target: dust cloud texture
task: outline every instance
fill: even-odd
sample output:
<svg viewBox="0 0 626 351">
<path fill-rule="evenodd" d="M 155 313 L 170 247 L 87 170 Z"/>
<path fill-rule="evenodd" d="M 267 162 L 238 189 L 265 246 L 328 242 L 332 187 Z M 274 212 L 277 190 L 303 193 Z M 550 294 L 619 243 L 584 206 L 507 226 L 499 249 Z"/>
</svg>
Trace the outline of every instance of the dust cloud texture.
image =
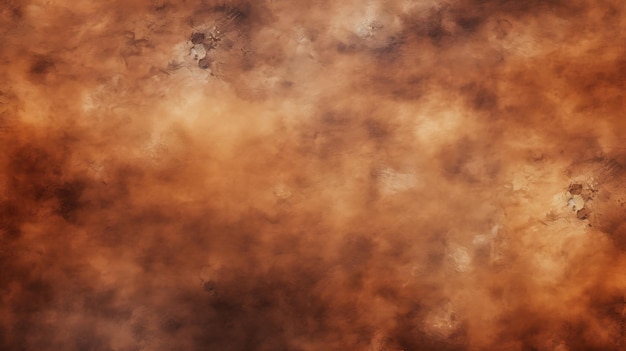
<svg viewBox="0 0 626 351">
<path fill-rule="evenodd" d="M 604 351 L 625 349 L 626 241 L 626 46 L 626 6 L 622 0 L 560 0 L 139 1 L 4 0 L 0 8 L 0 350 L 157 350 L 387 350 Z"/>
</svg>

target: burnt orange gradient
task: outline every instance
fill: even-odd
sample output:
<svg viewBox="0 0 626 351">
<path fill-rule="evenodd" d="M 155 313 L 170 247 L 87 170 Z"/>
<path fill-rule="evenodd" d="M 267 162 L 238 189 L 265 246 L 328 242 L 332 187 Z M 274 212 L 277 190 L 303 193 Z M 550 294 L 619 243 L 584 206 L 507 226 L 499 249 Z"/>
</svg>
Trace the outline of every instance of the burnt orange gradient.
<svg viewBox="0 0 626 351">
<path fill-rule="evenodd" d="M 626 88 L 626 4 L 620 0 L 534 0 L 162 1 L 4 0 L 0 8 L 0 349 L 41 351 L 292 350 L 386 350 L 601 351 L 626 349 Z"/>
</svg>

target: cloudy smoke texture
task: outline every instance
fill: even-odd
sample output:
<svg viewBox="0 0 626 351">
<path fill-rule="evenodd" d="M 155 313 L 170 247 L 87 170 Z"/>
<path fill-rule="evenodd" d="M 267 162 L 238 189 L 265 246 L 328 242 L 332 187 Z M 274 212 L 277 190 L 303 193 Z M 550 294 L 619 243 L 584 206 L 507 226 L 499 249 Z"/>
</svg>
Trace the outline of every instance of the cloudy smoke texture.
<svg viewBox="0 0 626 351">
<path fill-rule="evenodd" d="M 626 98 L 626 6 L 621 0 L 407 0 L 335 1 L 36 1 L 4 0 L 0 10 L 0 350 L 303 350 L 503 350 L 622 350 L 626 347 L 624 319 L 626 312 Z"/>
</svg>

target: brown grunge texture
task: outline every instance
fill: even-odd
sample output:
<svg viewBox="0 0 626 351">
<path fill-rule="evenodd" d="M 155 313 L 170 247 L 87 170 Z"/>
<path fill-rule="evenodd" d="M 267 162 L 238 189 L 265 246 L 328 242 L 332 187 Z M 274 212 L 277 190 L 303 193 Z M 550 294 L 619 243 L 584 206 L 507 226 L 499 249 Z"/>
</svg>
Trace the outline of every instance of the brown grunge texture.
<svg viewBox="0 0 626 351">
<path fill-rule="evenodd" d="M 185 0 L 1 0 L 0 5 L 0 351 L 324 351 L 331 350 L 396 351 L 617 351 L 626 349 L 626 3 L 621 0 L 243 0 L 239 1 Z"/>
</svg>

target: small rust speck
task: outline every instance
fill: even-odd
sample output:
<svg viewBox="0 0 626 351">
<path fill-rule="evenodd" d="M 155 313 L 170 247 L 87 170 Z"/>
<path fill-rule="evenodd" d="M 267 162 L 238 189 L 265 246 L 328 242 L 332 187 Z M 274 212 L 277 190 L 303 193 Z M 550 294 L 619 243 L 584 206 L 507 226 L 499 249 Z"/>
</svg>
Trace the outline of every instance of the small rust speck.
<svg viewBox="0 0 626 351">
<path fill-rule="evenodd" d="M 590 212 L 587 208 L 582 208 L 582 209 L 577 211 L 577 218 L 583 220 L 588 219 Z"/>
<path fill-rule="evenodd" d="M 582 191 L 583 187 L 582 184 L 580 184 L 574 183 L 576 184 L 571 184 L 568 190 L 572 195 L 580 195 Z"/>
<path fill-rule="evenodd" d="M 203 57 L 205 58 L 200 59 L 198 63 L 198 66 L 203 69 L 208 69 L 210 66 L 211 62 L 209 58 L 207 57 Z"/>
<path fill-rule="evenodd" d="M 205 35 L 203 33 L 195 32 L 197 33 L 193 33 L 190 39 L 193 44 L 199 44 L 203 43 L 205 39 Z"/>
</svg>

